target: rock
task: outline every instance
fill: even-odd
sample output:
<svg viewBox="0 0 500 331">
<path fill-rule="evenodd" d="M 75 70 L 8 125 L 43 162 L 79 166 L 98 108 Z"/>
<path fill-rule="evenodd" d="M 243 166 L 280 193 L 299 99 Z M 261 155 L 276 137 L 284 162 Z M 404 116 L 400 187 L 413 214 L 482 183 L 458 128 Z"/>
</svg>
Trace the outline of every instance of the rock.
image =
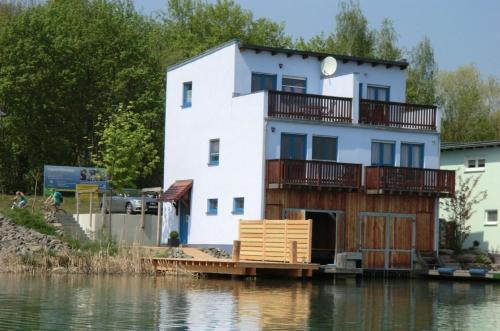
<svg viewBox="0 0 500 331">
<path fill-rule="evenodd" d="M 466 254 L 461 254 L 457 256 L 457 261 L 459 261 L 461 263 L 473 263 L 476 259 L 476 255 L 474 254 L 464 253 Z"/>
<path fill-rule="evenodd" d="M 33 252 L 37 252 L 43 250 L 43 247 L 39 245 L 31 245 L 27 246 L 28 249 Z"/>
</svg>

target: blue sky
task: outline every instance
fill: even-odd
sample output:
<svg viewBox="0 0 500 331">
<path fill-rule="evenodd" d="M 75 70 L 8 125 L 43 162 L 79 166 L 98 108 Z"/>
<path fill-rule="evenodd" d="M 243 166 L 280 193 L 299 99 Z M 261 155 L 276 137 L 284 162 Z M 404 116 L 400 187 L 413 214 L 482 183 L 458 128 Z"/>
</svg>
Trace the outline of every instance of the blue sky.
<svg viewBox="0 0 500 331">
<path fill-rule="evenodd" d="M 495 75 L 500 79 L 500 1 L 496 0 L 360 0 L 362 8 L 372 28 L 378 27 L 385 16 L 392 19 L 399 34 L 399 45 L 409 49 L 415 45 L 426 35 L 431 39 L 440 69 L 452 70 L 459 66 L 472 63 L 478 66 L 483 76 Z M 286 32 L 295 37 L 301 36 L 307 38 L 322 32 L 328 33 L 334 30 L 334 21 L 338 8 L 338 0 L 236 0 L 243 8 L 251 10 L 256 17 L 266 17 L 286 24 Z M 147 14 L 166 9 L 166 0 L 134 0 L 137 8 Z"/>
</svg>

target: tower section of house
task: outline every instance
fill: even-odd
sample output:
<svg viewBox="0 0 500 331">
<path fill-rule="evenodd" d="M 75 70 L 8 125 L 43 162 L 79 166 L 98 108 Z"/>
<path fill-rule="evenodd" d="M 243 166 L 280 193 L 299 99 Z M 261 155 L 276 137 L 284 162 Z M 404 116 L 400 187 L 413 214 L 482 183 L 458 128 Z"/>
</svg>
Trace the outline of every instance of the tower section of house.
<svg viewBox="0 0 500 331">
<path fill-rule="evenodd" d="M 479 142 L 455 143 L 446 143 L 441 146 L 441 169 L 451 170 L 455 170 L 462 176 L 462 180 L 473 180 L 479 176 L 477 184 L 473 192 L 474 195 L 482 191 L 486 191 L 487 195 L 486 199 L 473 206 L 473 212 L 471 218 L 466 222 L 470 227 L 470 234 L 464 242 L 464 249 L 473 246 L 474 240 L 478 242 L 481 249 L 494 253 L 500 252 L 500 230 L 498 222 L 498 217 L 500 190 L 498 183 L 498 179 L 500 176 L 500 141 L 481 141 Z M 449 221 L 449 216 L 442 208 L 440 217 Z"/>
<path fill-rule="evenodd" d="M 167 76 L 165 166 L 165 187 L 169 187 L 163 198 L 171 203 L 166 207 L 164 219 L 164 237 L 172 230 L 180 231 L 182 241 L 188 244 L 226 246 L 238 237 L 238 223 L 240 219 L 311 219 L 313 223 L 312 246 L 313 262 L 334 263 L 337 254 L 344 253 L 367 269 L 410 269 L 417 251 L 432 252 L 437 250 L 437 210 L 439 197 L 451 196 L 454 191 L 454 172 L 439 170 L 440 137 L 439 132 L 439 110 L 434 106 L 405 104 L 406 62 L 382 60 L 246 45 L 234 40 L 168 69 Z"/>
</svg>

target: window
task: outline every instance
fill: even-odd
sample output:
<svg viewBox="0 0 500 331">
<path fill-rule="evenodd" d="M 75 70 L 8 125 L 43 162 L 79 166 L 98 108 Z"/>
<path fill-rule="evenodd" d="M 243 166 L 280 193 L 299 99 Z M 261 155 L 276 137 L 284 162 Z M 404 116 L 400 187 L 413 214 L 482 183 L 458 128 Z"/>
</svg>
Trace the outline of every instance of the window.
<svg viewBox="0 0 500 331">
<path fill-rule="evenodd" d="M 265 90 L 276 90 L 276 75 L 264 74 L 256 73 L 252 73 L 251 90 L 251 92 L 255 92 Z"/>
<path fill-rule="evenodd" d="M 287 159 L 306 160 L 306 135 L 292 134 L 282 133 L 281 138 L 281 150 L 280 157 L 283 159 Z"/>
<path fill-rule="evenodd" d="M 240 197 L 238 198 L 234 198 L 233 203 L 233 214 L 243 214 L 244 212 L 244 198 Z"/>
<path fill-rule="evenodd" d="M 288 92 L 299 93 L 306 93 L 306 79 L 304 78 L 297 78 L 284 76 L 282 79 L 282 91 Z"/>
<path fill-rule="evenodd" d="M 401 166 L 404 167 L 419 168 L 423 168 L 424 154 L 424 145 L 420 144 L 402 143 L 401 146 Z"/>
<path fill-rule="evenodd" d="M 484 171 L 485 167 L 485 158 L 469 158 L 467 159 L 466 160 L 466 172 L 477 171 Z"/>
<path fill-rule="evenodd" d="M 367 98 L 371 100 L 385 101 L 389 101 L 390 99 L 390 89 L 389 87 L 377 86 L 368 85 L 367 90 L 367 94 L 368 92 Z"/>
<path fill-rule="evenodd" d="M 183 107 L 191 107 L 192 103 L 192 82 L 185 82 L 183 85 Z"/>
<path fill-rule="evenodd" d="M 383 142 L 373 141 L 372 144 L 372 158 L 371 162 L 373 166 L 394 166 L 395 160 L 395 144 L 392 142 Z"/>
<path fill-rule="evenodd" d="M 212 215 L 216 215 L 218 210 L 218 199 L 208 199 L 207 206 L 207 214 Z"/>
<path fill-rule="evenodd" d="M 209 165 L 219 165 L 219 154 L 220 144 L 219 139 L 214 139 L 209 141 Z"/>
<path fill-rule="evenodd" d="M 333 137 L 329 137 L 313 136 L 312 145 L 312 160 L 337 161 L 337 138 Z"/>
<path fill-rule="evenodd" d="M 497 225 L 498 223 L 498 211 L 496 210 L 486 210 L 485 213 L 485 225 Z"/>
</svg>

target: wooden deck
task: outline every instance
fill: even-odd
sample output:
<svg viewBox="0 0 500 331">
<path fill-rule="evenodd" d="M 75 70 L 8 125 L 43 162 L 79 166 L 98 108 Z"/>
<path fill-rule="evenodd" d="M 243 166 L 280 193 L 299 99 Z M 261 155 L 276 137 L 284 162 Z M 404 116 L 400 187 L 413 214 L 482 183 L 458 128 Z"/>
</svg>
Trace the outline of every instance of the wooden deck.
<svg viewBox="0 0 500 331">
<path fill-rule="evenodd" d="M 260 274 L 272 275 L 290 277 L 312 277 L 312 272 L 319 269 L 319 264 L 289 263 L 250 261 L 242 260 L 235 262 L 229 259 L 218 259 L 211 256 L 206 259 L 195 258 L 191 259 L 165 258 L 144 258 L 143 263 L 151 263 L 157 272 L 194 273 L 231 275 L 242 276 L 256 276 Z M 190 251 L 191 252 L 197 249 L 191 248 Z"/>
</svg>

